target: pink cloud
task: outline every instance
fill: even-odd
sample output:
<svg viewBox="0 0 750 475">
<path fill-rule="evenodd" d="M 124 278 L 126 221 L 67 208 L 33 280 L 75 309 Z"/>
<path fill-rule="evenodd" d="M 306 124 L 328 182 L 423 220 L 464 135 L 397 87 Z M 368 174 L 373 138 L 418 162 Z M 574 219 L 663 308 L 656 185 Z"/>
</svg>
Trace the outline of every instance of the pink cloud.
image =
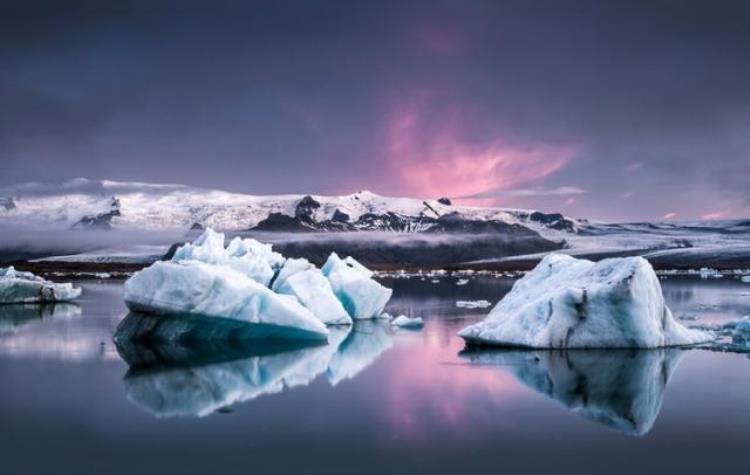
<svg viewBox="0 0 750 475">
<path fill-rule="evenodd" d="M 731 210 L 727 209 L 719 210 L 706 213 L 701 216 L 701 219 L 706 220 L 715 220 L 727 218 L 731 214 Z"/>
<path fill-rule="evenodd" d="M 665 214 L 664 214 L 662 218 L 665 219 L 673 219 L 677 217 L 678 215 L 677 213 L 673 212 L 669 212 Z"/>
<path fill-rule="evenodd" d="M 438 114 L 427 112 L 424 103 L 412 102 L 395 108 L 388 118 L 386 138 L 386 162 L 390 172 L 398 180 L 401 193 L 424 197 L 448 196 L 453 197 L 467 196 L 490 191 L 511 189 L 521 184 L 537 181 L 559 170 L 573 158 L 578 148 L 569 145 L 545 144 L 520 145 L 509 143 L 499 134 L 488 140 L 466 140 L 472 120 L 463 114 L 455 107 Z"/>
</svg>

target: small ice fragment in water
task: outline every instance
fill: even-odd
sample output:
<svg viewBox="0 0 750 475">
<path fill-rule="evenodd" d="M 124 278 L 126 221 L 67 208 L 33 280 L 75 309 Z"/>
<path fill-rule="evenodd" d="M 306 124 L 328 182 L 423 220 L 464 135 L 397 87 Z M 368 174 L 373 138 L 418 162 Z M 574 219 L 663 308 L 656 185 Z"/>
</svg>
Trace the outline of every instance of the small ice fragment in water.
<svg viewBox="0 0 750 475">
<path fill-rule="evenodd" d="M 722 278 L 723 276 L 718 270 L 711 268 L 704 267 L 699 270 L 700 277 L 701 279 L 716 278 Z"/>
<path fill-rule="evenodd" d="M 421 317 L 410 318 L 404 315 L 400 315 L 394 319 L 391 323 L 394 326 L 405 328 L 421 328 L 424 323 Z"/>
<path fill-rule="evenodd" d="M 476 300 L 472 301 L 462 300 L 457 300 L 456 303 L 456 307 L 470 309 L 482 308 L 486 308 L 492 305 L 490 301 L 484 300 Z"/>
<path fill-rule="evenodd" d="M 741 281 L 744 283 L 750 283 L 750 275 L 746 275 L 741 277 Z"/>
<path fill-rule="evenodd" d="M 469 283 L 469 279 L 465 278 L 460 278 L 462 279 L 458 279 L 456 283 L 457 286 L 461 286 L 465 285 Z"/>
</svg>

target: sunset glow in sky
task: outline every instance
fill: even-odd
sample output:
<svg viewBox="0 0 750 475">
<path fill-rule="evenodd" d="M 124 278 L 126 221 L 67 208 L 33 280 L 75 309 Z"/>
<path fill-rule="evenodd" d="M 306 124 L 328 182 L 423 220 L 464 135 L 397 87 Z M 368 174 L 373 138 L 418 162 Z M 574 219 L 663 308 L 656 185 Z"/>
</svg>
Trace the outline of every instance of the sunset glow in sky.
<svg viewBox="0 0 750 475">
<path fill-rule="evenodd" d="M 119 2 L 31 0 L 0 5 L 0 157 L 0 186 L 29 181 L 59 182 L 80 176 L 96 179 L 180 183 L 254 194 L 283 193 L 343 194 L 365 189 L 385 195 L 462 198 L 465 203 L 526 207 L 606 220 L 719 219 L 750 216 L 750 61 L 749 3 L 735 0 L 687 1 L 512 0 L 371 2 L 327 1 L 180 2 Z"/>
</svg>

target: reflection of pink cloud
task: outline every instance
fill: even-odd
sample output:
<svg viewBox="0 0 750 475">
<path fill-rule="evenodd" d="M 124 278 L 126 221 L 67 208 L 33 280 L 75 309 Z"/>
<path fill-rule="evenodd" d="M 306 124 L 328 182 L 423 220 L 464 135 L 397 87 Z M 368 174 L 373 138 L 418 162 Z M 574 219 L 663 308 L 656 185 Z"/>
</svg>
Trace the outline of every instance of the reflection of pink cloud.
<svg viewBox="0 0 750 475">
<path fill-rule="evenodd" d="M 494 367 L 471 367 L 464 361 L 445 361 L 446 354 L 456 354 L 463 344 L 456 338 L 448 352 L 437 335 L 430 335 L 429 331 L 419 336 L 424 337 L 420 351 L 409 351 L 407 358 L 392 352 L 389 356 L 398 359 L 399 363 L 391 370 L 388 380 L 388 418 L 400 436 L 414 439 L 430 435 L 425 433 L 435 423 L 446 424 L 453 432 L 472 428 L 466 422 L 472 412 L 472 400 L 486 398 L 500 405 L 523 394 L 523 390 L 511 375 Z M 430 413 L 429 423 L 422 418 Z"/>
<path fill-rule="evenodd" d="M 574 156 L 575 147 L 541 144 L 526 146 L 511 145 L 498 136 L 482 142 L 465 140 L 461 137 L 466 135 L 466 122 L 454 109 L 449 113 L 437 118 L 424 112 L 422 108 L 412 105 L 398 107 L 390 117 L 387 133 L 387 165 L 393 176 L 397 178 L 404 193 L 426 197 L 447 196 L 451 197 L 466 196 L 484 192 L 507 189 L 543 178 L 559 170 Z"/>
</svg>

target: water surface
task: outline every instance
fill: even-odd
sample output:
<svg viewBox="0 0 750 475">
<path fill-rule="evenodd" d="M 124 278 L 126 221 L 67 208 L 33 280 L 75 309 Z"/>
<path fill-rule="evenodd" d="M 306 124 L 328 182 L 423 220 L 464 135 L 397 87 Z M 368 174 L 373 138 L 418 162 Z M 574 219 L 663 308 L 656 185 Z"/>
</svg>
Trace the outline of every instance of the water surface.
<svg viewBox="0 0 750 475">
<path fill-rule="evenodd" d="M 435 282 L 418 279 L 385 280 L 395 293 L 387 311 L 425 318 L 422 331 L 394 330 L 383 322 L 364 322 L 353 329 L 333 332 L 330 345 L 301 347 L 217 346 L 209 349 L 179 346 L 115 348 L 110 336 L 127 312 L 121 300 L 122 282 L 83 282 L 84 296 L 77 305 L 3 307 L 0 311 L 0 422 L 0 465 L 4 473 L 270 473 L 440 473 L 493 472 L 623 473 L 664 471 L 690 473 L 738 469 L 746 463 L 745 447 L 750 439 L 750 360 L 745 355 L 694 350 L 594 352 L 465 352 L 457 330 L 484 317 L 488 309 L 458 309 L 456 300 L 498 300 L 514 282 L 506 278 L 476 278 L 460 287 L 452 277 Z M 750 313 L 750 286 L 732 278 L 713 280 L 673 277 L 662 281 L 669 306 L 684 323 L 729 321 Z"/>
</svg>

